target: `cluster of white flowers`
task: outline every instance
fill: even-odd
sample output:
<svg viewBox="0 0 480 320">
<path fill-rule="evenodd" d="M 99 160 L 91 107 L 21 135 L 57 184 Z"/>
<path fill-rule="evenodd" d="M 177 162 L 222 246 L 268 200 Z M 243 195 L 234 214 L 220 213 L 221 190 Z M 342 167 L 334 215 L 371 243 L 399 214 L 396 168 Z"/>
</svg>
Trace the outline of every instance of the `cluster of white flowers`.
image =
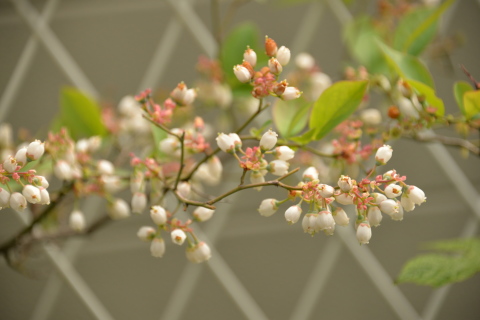
<svg viewBox="0 0 480 320">
<path fill-rule="evenodd" d="M 294 157 L 295 152 L 287 146 L 280 146 L 276 147 L 278 134 L 270 129 L 264 133 L 260 140 L 259 145 L 252 148 L 248 148 L 244 151 L 242 148 L 242 142 L 240 138 L 237 134 L 233 133 L 228 134 L 220 133 L 217 138 L 217 143 L 220 149 L 225 152 L 230 153 L 235 155 L 240 165 L 243 169 L 251 172 L 250 177 L 251 184 L 260 184 L 265 182 L 265 175 L 269 172 L 274 175 L 281 176 L 287 174 L 290 165 L 288 161 Z M 265 154 L 273 154 L 276 159 L 269 162 L 265 159 Z M 237 155 L 237 152 L 243 155 L 241 160 Z M 260 185 L 256 190 L 262 190 Z"/>
<path fill-rule="evenodd" d="M 150 211 L 150 217 L 157 227 L 156 229 L 149 226 L 143 226 L 138 230 L 137 235 L 139 239 L 146 242 L 150 242 L 150 251 L 153 257 L 162 257 L 165 253 L 165 243 L 161 235 L 161 230 L 169 232 L 173 244 L 181 246 L 187 241 L 188 245 L 186 251 L 186 256 L 189 261 L 196 263 L 203 262 L 211 258 L 211 251 L 209 247 L 205 242 L 201 242 L 196 239 L 191 230 L 186 226 L 189 224 L 183 225 L 177 220 L 169 220 L 169 215 L 163 207 L 157 205 L 152 207 Z M 201 221 L 205 221 L 211 217 L 214 211 L 204 208 L 206 210 L 200 210 L 201 206 L 195 210 L 194 215 Z M 189 238 L 188 233 L 193 236 Z"/>
<path fill-rule="evenodd" d="M 343 208 L 334 205 L 335 201 L 338 205 L 355 205 L 357 214 L 355 226 L 357 230 L 357 238 L 360 244 L 367 244 L 372 236 L 371 226 L 379 226 L 382 219 L 382 213 L 389 215 L 392 219 L 398 221 L 403 219 L 404 211 L 410 211 L 414 209 L 415 205 L 419 205 L 426 201 L 425 193 L 416 186 L 408 185 L 404 183 L 405 178 L 397 174 L 395 170 L 388 171 L 383 176 L 379 175 L 373 180 L 364 179 L 358 182 L 343 174 L 338 180 L 336 187 L 320 183 L 317 170 L 311 166 L 303 172 L 303 181 L 297 185 L 302 189 L 291 193 L 285 200 L 278 200 L 270 198 L 262 201 L 258 210 L 262 216 L 271 216 L 278 210 L 279 205 L 289 200 L 301 199 L 299 203 L 288 208 L 285 212 L 285 219 L 290 224 L 294 224 L 300 220 L 302 213 L 301 203 L 305 202 L 309 204 L 309 210 L 303 217 L 302 223 L 303 231 L 312 235 L 322 231 L 327 235 L 333 235 L 336 225 L 345 226 L 349 224 L 349 219 Z M 376 157 L 377 165 L 384 165 L 389 161 L 392 155 L 392 147 L 385 145 L 377 150 Z M 401 196 L 401 200 L 396 199 Z"/>
<path fill-rule="evenodd" d="M 1 165 L 0 174 L 0 184 L 5 187 L 0 187 L 0 208 L 4 208 L 9 207 L 17 211 L 23 211 L 27 206 L 27 202 L 33 204 L 41 204 L 46 205 L 50 204 L 50 196 L 48 191 L 49 183 L 47 179 L 43 176 L 37 175 L 35 170 L 23 170 L 28 162 L 37 160 L 41 158 L 45 150 L 44 143 L 37 139 L 29 144 L 20 146 L 14 155 L 7 155 Z M 12 191 L 15 187 L 8 184 L 12 180 L 19 184 L 22 188 L 22 193 L 18 192 Z"/>
</svg>

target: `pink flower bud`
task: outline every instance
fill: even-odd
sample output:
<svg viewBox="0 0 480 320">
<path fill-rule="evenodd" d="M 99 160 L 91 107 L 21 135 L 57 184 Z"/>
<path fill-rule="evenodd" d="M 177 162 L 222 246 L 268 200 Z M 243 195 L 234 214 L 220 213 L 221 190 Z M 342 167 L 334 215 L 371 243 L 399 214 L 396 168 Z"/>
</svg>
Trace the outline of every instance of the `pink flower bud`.
<svg viewBox="0 0 480 320">
<path fill-rule="evenodd" d="M 343 208 L 337 207 L 332 214 L 336 224 L 340 225 L 341 226 L 347 226 L 349 223 L 349 218 Z"/>
<path fill-rule="evenodd" d="M 211 257 L 211 250 L 209 246 L 204 242 L 199 242 L 199 243 L 192 247 L 187 247 L 186 252 L 186 256 L 189 261 L 195 263 L 200 263 L 209 260 Z"/>
<path fill-rule="evenodd" d="M 23 196 L 25 197 L 28 202 L 35 204 L 41 201 L 41 197 L 40 190 L 36 187 L 32 185 L 25 185 L 22 192 Z"/>
<path fill-rule="evenodd" d="M 356 235 L 358 240 L 360 244 L 368 244 L 370 239 L 371 239 L 372 233 L 371 228 L 368 222 L 369 221 L 365 221 L 361 223 L 360 224 L 357 229 Z"/>
<path fill-rule="evenodd" d="M 275 160 L 270 162 L 267 168 L 268 168 L 269 172 L 270 172 L 274 175 L 278 176 L 282 176 L 288 173 L 289 165 L 289 163 L 285 161 L 281 160 Z"/>
<path fill-rule="evenodd" d="M 85 217 L 83 213 L 82 212 L 78 210 L 74 210 L 70 215 L 69 220 L 69 225 L 71 229 L 77 232 L 80 232 L 84 230 L 86 225 Z"/>
<path fill-rule="evenodd" d="M 197 221 L 201 221 L 201 222 L 209 220 L 213 215 L 215 211 L 204 207 L 198 207 L 194 210 L 193 215 Z"/>
<path fill-rule="evenodd" d="M 130 216 L 130 209 L 127 203 L 122 199 L 117 198 L 114 201 L 110 206 L 108 212 L 108 213 L 112 219 L 116 219 L 117 220 L 126 218 Z"/>
<path fill-rule="evenodd" d="M 276 146 L 278 134 L 270 129 L 265 133 L 264 133 L 260 141 L 260 146 L 263 151 L 267 151 L 270 150 Z"/>
<path fill-rule="evenodd" d="M 272 215 L 278 210 L 277 201 L 276 199 L 268 198 L 269 199 L 264 199 L 261 203 L 259 208 L 258 209 L 259 213 L 263 216 L 268 217 Z"/>
<path fill-rule="evenodd" d="M 302 211 L 301 207 L 297 205 L 295 205 L 288 208 L 285 213 L 285 217 L 286 221 L 290 224 L 294 224 L 294 223 L 298 222 L 299 219 L 301 215 Z"/>
<path fill-rule="evenodd" d="M 296 99 L 300 97 L 302 93 L 298 88 L 290 86 L 289 86 L 287 87 L 286 87 L 282 95 L 281 96 L 282 99 L 286 101 Z"/>
<path fill-rule="evenodd" d="M 40 158 L 43 154 L 45 149 L 44 148 L 44 143 L 43 143 L 39 140 L 35 140 L 28 145 L 27 150 L 27 157 L 31 160 L 36 160 Z"/>
<path fill-rule="evenodd" d="M 282 46 L 277 50 L 276 57 L 276 58 L 281 65 L 283 66 L 287 65 L 290 60 L 291 55 L 290 51 L 287 47 L 283 46 Z"/>
<path fill-rule="evenodd" d="M 270 58 L 268 62 L 268 66 L 270 70 L 270 72 L 276 75 L 280 74 L 282 72 L 283 68 L 279 61 L 275 58 Z"/>
<path fill-rule="evenodd" d="M 160 206 L 156 205 L 157 206 L 152 206 L 150 212 L 150 216 L 154 223 L 157 225 L 161 226 L 166 224 L 167 220 L 168 219 L 167 214 L 164 208 Z"/>
<path fill-rule="evenodd" d="M 15 193 L 12 193 L 9 200 L 9 204 L 11 208 L 17 211 L 23 211 L 27 206 L 27 201 L 25 197 L 21 194 L 17 192 L 13 192 Z"/>
<path fill-rule="evenodd" d="M 138 230 L 137 235 L 137 237 L 141 240 L 146 242 L 150 241 L 154 238 L 156 234 L 156 230 L 153 228 L 149 226 L 143 226 Z"/>
<path fill-rule="evenodd" d="M 396 184 L 392 183 L 385 187 L 384 191 L 386 196 L 389 198 L 394 198 L 400 196 L 402 193 L 402 187 Z"/>
<path fill-rule="evenodd" d="M 243 57 L 245 61 L 246 61 L 254 68 L 257 62 L 257 56 L 254 50 L 252 50 L 248 45 L 247 48 L 244 53 Z"/>
<path fill-rule="evenodd" d="M 280 160 L 287 161 L 293 158 L 295 154 L 295 153 L 292 149 L 287 146 L 281 146 L 276 148 L 274 153 L 276 157 Z"/>
<path fill-rule="evenodd" d="M 15 158 L 11 156 L 9 156 L 3 163 L 3 169 L 9 173 L 12 173 L 16 171 L 17 166 L 17 162 Z"/>
<path fill-rule="evenodd" d="M 174 229 L 171 233 L 171 238 L 173 242 L 174 243 L 178 245 L 182 245 L 184 242 L 186 238 L 186 235 L 184 231 L 180 229 Z"/>
<path fill-rule="evenodd" d="M 391 159 L 393 151 L 392 147 L 388 145 L 384 145 L 377 150 L 375 158 L 377 163 L 377 165 L 384 165 Z"/>
<path fill-rule="evenodd" d="M 165 243 L 163 239 L 164 238 L 157 238 L 157 237 L 153 239 L 150 246 L 150 251 L 152 256 L 154 257 L 158 257 L 159 258 L 164 256 L 166 250 Z"/>
<path fill-rule="evenodd" d="M 236 77 L 240 82 L 245 83 L 249 82 L 251 79 L 251 75 L 249 70 L 245 67 L 241 65 L 238 65 L 234 66 L 233 70 Z"/>
<path fill-rule="evenodd" d="M 220 133 L 217 137 L 216 139 L 218 146 L 222 151 L 230 153 L 233 153 L 235 148 L 234 140 L 229 136 L 223 133 Z"/>
</svg>

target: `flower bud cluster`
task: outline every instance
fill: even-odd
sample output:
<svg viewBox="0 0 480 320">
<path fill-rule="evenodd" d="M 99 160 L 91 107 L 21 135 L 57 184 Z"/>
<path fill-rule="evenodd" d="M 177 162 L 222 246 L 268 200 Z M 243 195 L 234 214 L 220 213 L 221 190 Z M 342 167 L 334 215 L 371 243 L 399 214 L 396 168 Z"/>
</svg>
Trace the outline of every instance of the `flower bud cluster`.
<svg viewBox="0 0 480 320">
<path fill-rule="evenodd" d="M 27 203 L 48 205 L 50 202 L 50 196 L 48 191 L 49 183 L 45 177 L 36 174 L 36 169 L 24 170 L 27 163 L 40 159 L 43 155 L 45 151 L 44 143 L 38 140 L 35 140 L 27 145 L 20 146 L 14 155 L 7 155 L 0 165 L 0 209 L 9 207 L 17 211 L 22 211 L 27 207 Z M 8 144 L 11 138 L 7 137 L 3 143 Z M 14 181 L 18 185 L 9 184 L 10 181 Z M 15 191 L 18 187 L 22 192 Z"/>
<path fill-rule="evenodd" d="M 290 165 L 288 161 L 294 157 L 295 152 L 287 146 L 280 146 L 276 147 L 278 134 L 270 129 L 264 133 L 259 142 L 259 146 L 249 147 L 243 150 L 242 146 L 242 142 L 238 135 L 234 133 L 227 134 L 220 133 L 217 138 L 217 144 L 222 151 L 233 154 L 237 159 L 241 168 L 245 171 L 250 171 L 250 180 L 252 184 L 259 184 L 265 182 L 265 175 L 269 172 L 276 176 L 282 176 L 287 174 Z M 265 158 L 266 153 L 272 155 L 276 158 L 269 163 Z M 237 154 L 237 152 L 241 154 L 241 158 Z M 260 185 L 257 190 L 261 189 Z"/>
<path fill-rule="evenodd" d="M 355 226 L 357 230 L 357 238 L 360 244 L 367 244 L 372 236 L 371 227 L 379 226 L 382 219 L 382 213 L 388 215 L 394 220 L 403 220 L 404 211 L 410 211 L 427 200 L 424 192 L 415 186 L 405 184 L 406 177 L 398 175 L 395 170 L 391 170 L 382 175 L 379 175 L 372 180 L 365 178 L 359 182 L 346 175 L 340 175 L 336 186 L 321 183 L 318 178 L 318 172 L 315 167 L 310 167 L 303 172 L 303 181 L 298 184 L 298 189 L 291 190 L 288 198 L 284 200 L 268 199 L 263 200 L 258 210 L 262 216 L 272 216 L 278 209 L 280 204 L 288 200 L 299 200 L 299 203 L 289 207 L 285 212 L 285 219 L 290 224 L 294 224 L 300 220 L 302 213 L 301 203 L 306 203 L 310 206 L 308 212 L 303 216 L 302 225 L 303 231 L 312 235 L 322 231 L 327 235 L 333 235 L 336 225 L 345 226 L 349 224 L 349 218 L 340 205 L 353 205 L 356 210 Z M 381 165 L 385 164 L 392 157 L 392 150 L 390 146 L 382 146 L 377 152 L 377 162 Z"/>
<path fill-rule="evenodd" d="M 165 242 L 161 235 L 161 232 L 169 232 L 172 243 L 181 246 L 187 241 L 186 256 L 189 261 L 196 263 L 201 263 L 211 258 L 211 251 L 208 245 L 204 242 L 199 241 L 189 226 L 191 223 L 191 219 L 184 223 L 174 217 L 172 220 L 172 215 L 165 210 L 162 206 L 157 205 L 150 208 L 150 216 L 156 227 L 144 226 L 138 230 L 137 235 L 140 240 L 150 243 L 150 252 L 153 257 L 163 257 L 166 250 Z M 214 210 L 206 211 L 210 209 L 201 210 L 199 206 L 193 214 L 201 221 L 209 219 L 213 213 Z"/>
<path fill-rule="evenodd" d="M 290 100 L 298 98 L 302 94 L 298 88 L 289 85 L 286 80 L 278 82 L 278 77 L 282 72 L 284 67 L 289 63 L 291 55 L 289 49 L 284 46 L 277 48 L 277 45 L 272 38 L 266 37 L 265 44 L 266 53 L 270 58 L 267 66 L 262 67 L 258 72 L 254 70 L 257 63 L 257 55 L 254 50 L 249 47 L 245 50 L 243 57 L 243 63 L 233 67 L 234 74 L 239 81 L 243 83 L 250 83 L 253 87 L 252 96 L 259 99 L 272 95 L 280 98 L 284 100 Z"/>
</svg>

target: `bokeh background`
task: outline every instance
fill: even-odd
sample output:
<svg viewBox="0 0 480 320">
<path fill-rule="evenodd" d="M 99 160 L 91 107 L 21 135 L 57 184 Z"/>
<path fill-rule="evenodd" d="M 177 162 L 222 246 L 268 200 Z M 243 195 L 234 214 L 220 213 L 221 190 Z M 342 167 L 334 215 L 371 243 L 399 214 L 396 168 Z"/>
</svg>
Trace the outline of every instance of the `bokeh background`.
<svg viewBox="0 0 480 320">
<path fill-rule="evenodd" d="M 28 276 L 9 268 L 3 259 L 0 263 L 0 319 L 12 320 L 35 319 L 119 319 L 416 319 L 480 319 L 480 276 L 440 290 L 412 285 L 394 286 L 393 281 L 406 261 L 419 253 L 419 245 L 423 242 L 477 234 L 477 224 L 480 217 L 480 165 L 478 157 L 462 158 L 457 150 L 398 140 L 390 167 L 408 176 L 409 182 L 422 188 L 427 193 L 427 203 L 407 214 L 402 222 L 392 221 L 386 217 L 380 228 L 374 229 L 371 244 L 360 247 L 354 237 L 353 226 L 338 229 L 333 237 L 306 236 L 299 225 L 290 226 L 285 223 L 282 213 L 286 206 L 270 219 L 260 217 L 256 209 L 263 198 L 278 196 L 279 190 L 246 191 L 219 204 L 215 218 L 201 226 L 214 250 L 214 257 L 207 263 L 198 266 L 187 263 L 183 249 L 168 244 L 166 257 L 159 259 L 150 258 L 147 246 L 136 238 L 137 227 L 150 223 L 148 214 L 112 224 L 94 235 L 36 249 L 30 258 Z M 212 1 L 113 0 L 13 1 L 0 0 L 0 89 L 3 120 L 12 123 L 15 129 L 24 127 L 34 132 L 44 129 L 52 120 L 58 109 L 60 89 L 66 85 L 77 85 L 102 101 L 113 103 L 146 87 L 172 89 L 179 81 L 192 82 L 197 78 L 195 67 L 199 54 L 214 55 L 216 50 L 212 35 Z M 350 18 L 341 1 L 302 1 L 296 5 L 281 5 L 279 1 L 250 1 L 239 7 L 230 26 L 246 21 L 257 23 L 261 32 L 290 47 L 294 55 L 301 51 L 309 51 L 325 72 L 338 81 L 349 54 L 342 41 L 342 24 Z M 467 80 L 457 65 L 463 64 L 480 80 L 480 45 L 478 41 L 480 1 L 457 1 L 442 20 L 440 33 L 463 38 L 447 55 L 429 51 L 423 56 L 434 76 L 439 95 L 451 112 L 455 112 L 452 85 L 455 80 Z M 0 214 L 0 238 L 2 242 L 22 227 L 14 212 L 3 210 Z M 376 1 L 353 1 L 352 12 L 374 11 Z M 227 169 L 221 190 L 236 185 L 239 177 Z M 217 1 L 222 15 L 227 14 L 231 0 Z M 44 25 L 37 18 L 46 12 L 50 17 Z"/>
</svg>

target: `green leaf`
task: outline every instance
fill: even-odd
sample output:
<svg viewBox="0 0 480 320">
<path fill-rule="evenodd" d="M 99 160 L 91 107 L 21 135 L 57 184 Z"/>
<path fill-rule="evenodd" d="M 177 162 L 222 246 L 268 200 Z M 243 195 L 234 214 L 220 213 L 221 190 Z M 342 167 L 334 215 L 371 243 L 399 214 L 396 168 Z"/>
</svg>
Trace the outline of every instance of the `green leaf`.
<svg viewBox="0 0 480 320">
<path fill-rule="evenodd" d="M 465 109 L 463 99 L 465 93 L 469 91 L 473 91 L 473 89 L 469 83 L 464 81 L 457 81 L 454 85 L 454 93 L 456 101 L 463 115 L 467 115 L 465 113 Z"/>
<path fill-rule="evenodd" d="M 408 53 L 415 56 L 419 55 L 431 41 L 434 37 L 436 32 L 437 22 L 439 15 L 435 15 L 438 9 L 428 8 L 421 8 L 410 12 L 403 16 L 399 22 L 394 35 L 393 44 L 394 49 Z M 435 19 L 431 19 L 431 17 L 435 17 Z"/>
<path fill-rule="evenodd" d="M 83 137 L 88 137 L 96 135 L 103 136 L 107 133 L 107 131 L 101 119 L 101 113 L 99 105 L 94 100 L 75 88 L 67 87 L 61 90 L 60 105 L 60 124 L 67 127 L 72 138 L 76 140 Z"/>
<path fill-rule="evenodd" d="M 320 139 L 327 134 L 334 128 L 353 113 L 361 102 L 365 94 L 368 85 L 368 81 L 340 81 L 325 90 L 315 103 L 312 111 L 309 124 L 310 128 L 315 130 L 315 134 L 314 138 L 317 140 Z"/>
<path fill-rule="evenodd" d="M 422 255 L 412 259 L 406 263 L 396 281 L 398 283 L 403 283 L 408 282 L 423 285 L 437 287 L 456 282 L 462 281 L 469 278 L 480 271 L 480 239 L 472 238 L 474 239 L 457 239 L 432 243 L 426 247 L 444 252 L 443 254 L 437 253 L 431 253 Z"/>
<path fill-rule="evenodd" d="M 221 65 L 226 77 L 227 82 L 233 87 L 244 85 L 245 86 L 249 86 L 239 82 L 236 78 L 233 72 L 233 67 L 238 64 L 241 64 L 243 60 L 243 54 L 248 45 L 256 52 L 258 57 L 260 51 L 257 44 L 259 37 L 259 31 L 255 24 L 247 22 L 238 26 L 230 32 L 230 33 L 226 38 L 222 46 L 221 53 Z"/>
<path fill-rule="evenodd" d="M 434 35 L 435 31 L 435 25 L 439 18 L 443 13 L 455 0 L 447 0 L 435 9 L 425 15 L 421 15 L 416 19 L 422 19 L 417 22 L 421 22 L 409 35 L 403 45 L 403 51 L 413 54 L 419 54 L 428 43 Z M 410 23 L 415 23 L 414 21 L 410 21 Z"/>
<path fill-rule="evenodd" d="M 470 119 L 479 113 L 480 113 L 480 90 L 475 90 L 477 91 L 473 91 L 465 92 L 463 96 L 463 101 L 466 119 Z"/>
<path fill-rule="evenodd" d="M 302 131 L 305 127 L 308 121 L 308 112 L 311 105 L 302 99 L 301 98 L 287 101 L 285 101 L 278 99 L 273 107 L 273 119 L 276 127 L 281 135 L 286 138 L 292 137 Z"/>
<path fill-rule="evenodd" d="M 352 21 L 345 29 L 344 36 L 347 45 L 352 55 L 360 64 L 365 66 L 369 71 L 371 73 L 379 73 L 383 74 L 388 73 L 389 70 L 385 60 L 383 57 L 383 53 L 377 45 L 377 39 L 381 39 L 379 32 L 375 29 L 371 18 L 367 16 L 362 16 Z"/>
<path fill-rule="evenodd" d="M 424 96 L 429 105 L 436 108 L 436 115 L 439 116 L 443 116 L 445 111 L 445 109 L 443 101 L 438 97 L 437 97 L 435 92 L 432 88 L 427 85 L 417 81 L 413 80 L 409 79 L 411 80 L 406 80 L 409 85 L 416 91 L 417 95 L 419 95 Z"/>
<path fill-rule="evenodd" d="M 421 61 L 417 58 L 413 56 L 408 54 L 402 53 L 391 48 L 380 41 L 377 41 L 377 45 L 382 49 L 385 58 L 387 62 L 390 66 L 397 74 L 403 78 L 407 79 L 411 79 L 419 81 L 433 88 L 435 87 L 431 74 Z"/>
<path fill-rule="evenodd" d="M 316 129 L 311 129 L 308 131 L 300 136 L 289 138 L 293 141 L 296 142 L 301 145 L 305 145 L 315 140 Z"/>
</svg>

